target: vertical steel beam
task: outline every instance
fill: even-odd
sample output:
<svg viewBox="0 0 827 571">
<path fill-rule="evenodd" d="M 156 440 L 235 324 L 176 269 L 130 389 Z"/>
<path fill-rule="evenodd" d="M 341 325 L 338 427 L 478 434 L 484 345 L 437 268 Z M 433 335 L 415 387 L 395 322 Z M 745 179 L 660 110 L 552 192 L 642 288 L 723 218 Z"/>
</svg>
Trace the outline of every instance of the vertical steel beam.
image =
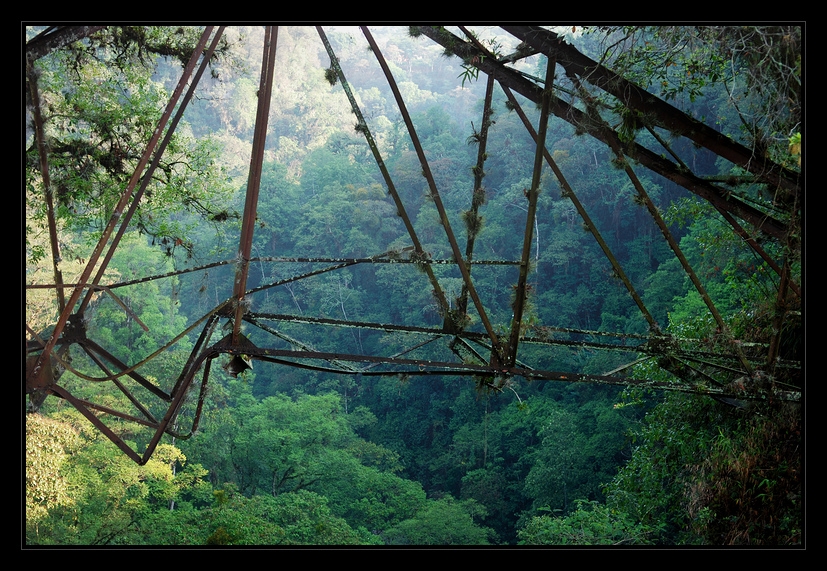
<svg viewBox="0 0 827 571">
<path fill-rule="evenodd" d="M 274 72 L 278 26 L 266 26 L 265 33 L 257 111 L 250 168 L 243 218 L 234 288 L 235 314 L 232 336 L 233 345 L 237 343 L 244 312 L 244 298 L 248 273 L 256 216 L 268 122 Z"/>
<path fill-rule="evenodd" d="M 468 266 L 470 274 L 475 240 L 482 223 L 479 213 L 479 209 L 485 201 L 485 190 L 483 186 L 484 170 L 484 165 L 486 158 L 486 149 L 488 132 L 491 121 L 492 110 L 491 105 L 493 96 L 494 78 L 489 75 L 487 80 L 482 120 L 479 132 L 474 134 L 478 139 L 478 145 L 477 162 L 473 170 L 474 178 L 471 208 L 466 212 L 467 238 L 465 256 L 465 261 Z M 459 312 L 464 315 L 467 309 L 468 290 L 464 283 L 458 305 Z"/>
<path fill-rule="evenodd" d="M 32 113 L 35 125 L 35 134 L 40 162 L 41 175 L 43 180 L 44 194 L 47 210 L 47 219 L 52 257 L 53 270 L 55 279 L 58 308 L 58 313 L 62 314 L 66 305 L 64 292 L 62 287 L 63 281 L 59 265 L 61 259 L 58 241 L 53 199 L 53 192 L 50 178 L 46 144 L 44 134 L 37 77 L 32 59 L 28 57 L 26 62 L 27 72 L 27 78 L 32 101 Z"/>
<path fill-rule="evenodd" d="M 556 63 L 554 59 L 549 58 L 547 64 L 545 87 L 543 91 L 540 119 L 536 140 L 536 149 L 531 187 L 528 196 L 529 201 L 519 275 L 517 287 L 506 362 L 508 366 L 513 366 L 516 360 L 521 327 L 527 292 L 527 279 L 529 268 L 532 233 L 533 231 L 544 155 L 553 80 Z"/>
</svg>

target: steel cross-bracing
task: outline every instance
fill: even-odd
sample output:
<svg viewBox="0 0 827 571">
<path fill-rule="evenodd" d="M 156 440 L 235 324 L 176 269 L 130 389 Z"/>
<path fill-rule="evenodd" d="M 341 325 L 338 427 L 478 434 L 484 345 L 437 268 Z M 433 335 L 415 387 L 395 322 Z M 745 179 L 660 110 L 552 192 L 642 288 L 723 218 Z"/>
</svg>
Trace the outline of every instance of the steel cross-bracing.
<svg viewBox="0 0 827 571">
<path fill-rule="evenodd" d="M 531 188 L 527 188 L 523 248 L 509 261 L 475 258 L 475 231 L 467 231 L 464 245 L 454 228 L 403 97 L 392 72 L 369 28 L 360 27 L 391 91 L 416 154 L 451 254 L 448 259 L 433 259 L 418 235 L 407 205 L 396 188 L 366 119 L 323 27 L 316 28 L 336 78 L 357 119 L 357 126 L 381 173 L 389 197 L 410 241 L 408 246 L 357 258 L 253 256 L 253 249 L 270 106 L 280 103 L 273 95 L 279 27 L 266 25 L 249 174 L 236 259 L 116 283 L 102 284 L 104 272 L 138 209 L 146 188 L 224 32 L 224 27 L 207 26 L 98 242 L 76 283 L 64 283 L 56 261 L 53 284 L 31 284 L 26 287 L 54 289 L 60 316 L 47 334 L 26 325 L 25 390 L 32 408 L 37 408 L 48 394 L 68 401 L 137 464 L 146 464 L 164 435 L 185 439 L 198 429 L 214 359 L 222 359 L 224 371 L 236 376 L 256 361 L 338 375 L 366 376 L 459 376 L 473 378 L 481 390 L 513 390 L 513 379 L 644 386 L 652 388 L 710 395 L 723 400 L 758 398 L 801 399 L 801 385 L 773 381 L 800 377 L 801 363 L 778 359 L 780 329 L 768 345 L 733 339 L 727 325 L 638 176 L 637 170 L 651 171 L 709 202 L 755 252 L 778 274 L 776 294 L 779 324 L 787 317 L 789 298 L 801 298 L 801 285 L 791 276 L 789 259 L 775 260 L 760 246 L 766 236 L 798 249 L 799 213 L 803 192 L 801 175 L 769 161 L 587 57 L 548 29 L 530 26 L 502 26 L 502 31 L 520 40 L 522 49 L 512 55 L 493 54 L 463 25 L 455 33 L 439 26 L 420 26 L 416 30 L 486 77 L 483 111 L 475 137 L 480 151 L 469 175 L 467 226 L 478 220 L 493 92 L 501 90 L 535 142 Z M 636 195 L 713 317 L 722 341 L 713 345 L 697 339 L 681 339 L 662 330 L 546 145 L 546 135 L 551 121 L 564 121 L 606 145 L 625 173 Z M 650 328 L 647 334 L 585 330 L 574 327 L 525 327 L 541 172 L 548 167 L 610 265 Z M 441 312 L 442 325 L 431 327 L 262 312 L 256 308 L 257 295 L 318 275 L 366 264 L 397 264 L 427 278 Z M 87 334 L 87 312 L 93 295 L 109 295 L 141 328 L 148 329 L 118 296 L 117 288 L 229 265 L 235 269 L 231 296 L 210 309 L 140 363 L 124 363 Z M 585 94 L 576 105 L 557 91 L 554 78 L 562 76 L 584 95 L 589 89 L 605 92 L 633 111 L 645 111 L 653 134 L 656 128 L 688 139 L 754 176 L 756 181 L 784 191 L 789 207 L 785 217 L 771 214 L 692 172 L 681 160 L 625 139 L 601 117 Z M 416 339 L 403 350 L 381 355 L 322 351 L 284 331 L 283 323 L 382 332 Z M 49 189 L 49 168 L 34 61 L 67 43 L 81 40 L 101 27 L 59 25 L 26 44 L 27 81 L 44 188 Z M 550 371 L 525 361 L 520 349 L 529 345 L 633 354 L 627 365 L 597 375 L 575 370 Z M 496 266 L 513 269 L 513 318 L 505 327 L 495 324 L 475 277 Z M 141 367 L 190 334 L 195 338 L 187 361 L 177 378 L 156 380 L 140 374 Z M 67 369 L 82 381 L 111 383 L 126 396 L 133 408 L 126 411 L 73 394 L 60 380 Z M 248 280 L 251 264 L 313 264 L 315 269 L 251 287 Z M 106 420 L 112 417 L 140 425 L 151 431 L 147 446 L 137 451 Z M 546 78 L 531 78 L 513 68 L 513 62 L 537 53 L 547 56 Z M 458 269 L 462 291 L 453 301 L 433 270 L 442 264 Z M 628 375 L 635 363 L 652 361 L 671 374 L 669 382 Z M 93 376 L 72 368 L 70 349 L 81 350 L 101 371 Z M 53 260 L 60 260 L 51 192 L 45 191 Z M 451 350 L 444 361 L 416 357 L 419 348 L 441 342 Z M 754 379 L 773 390 L 747 394 L 733 389 L 739 379 Z M 242 331 L 242 324 L 272 337 L 274 344 L 257 346 Z M 188 430 L 179 430 L 181 406 L 189 399 L 196 399 Z M 517 95 L 539 106 L 539 122 L 535 127 L 518 101 Z M 151 413 L 162 403 L 163 415 Z"/>
</svg>

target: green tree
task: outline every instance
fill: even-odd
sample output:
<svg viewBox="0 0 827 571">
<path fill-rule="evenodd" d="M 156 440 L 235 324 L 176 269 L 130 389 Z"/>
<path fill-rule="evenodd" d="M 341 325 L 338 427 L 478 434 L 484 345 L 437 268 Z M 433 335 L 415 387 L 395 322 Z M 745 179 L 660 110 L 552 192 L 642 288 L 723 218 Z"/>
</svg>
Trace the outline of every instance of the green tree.
<svg viewBox="0 0 827 571">
<path fill-rule="evenodd" d="M 339 396 L 331 395 L 299 397 L 295 402 L 285 395 L 277 395 L 265 398 L 249 407 L 236 409 L 242 419 L 232 445 L 232 459 L 241 491 L 252 495 L 258 493 L 277 495 L 285 492 L 307 489 L 319 481 L 332 476 L 325 471 L 328 457 L 333 454 L 347 436 L 346 420 L 340 410 Z"/>
<path fill-rule="evenodd" d="M 168 95 L 164 86 L 152 77 L 161 54 L 188 60 L 200 31 L 195 28 L 138 27 L 108 27 L 82 40 L 38 57 L 34 65 L 48 151 L 49 173 L 60 224 L 83 233 L 90 243 L 97 239 L 132 174 L 159 120 Z M 214 161 L 215 149 L 207 138 L 196 141 L 183 125 L 173 137 L 144 195 L 142 208 L 132 223 L 134 228 L 171 243 L 185 245 L 190 254 L 193 237 L 181 218 L 183 214 L 207 216 L 223 210 L 229 188 L 219 166 Z M 26 200 L 31 212 L 30 230 L 45 226 L 46 204 L 44 200 L 37 147 L 32 129 L 26 138 Z"/>
<path fill-rule="evenodd" d="M 477 525 L 474 519 L 484 517 L 485 509 L 472 500 L 458 501 L 447 497 L 437 500 L 430 500 L 418 511 L 414 517 L 403 521 L 385 532 L 386 543 L 393 545 L 488 545 L 497 541 L 492 529 Z"/>
<path fill-rule="evenodd" d="M 480 518 L 480 525 L 492 528 L 503 544 L 512 544 L 515 538 L 516 524 L 520 511 L 527 505 L 521 483 L 508 479 L 515 474 L 505 466 L 500 454 L 487 467 L 468 471 L 462 478 L 460 499 L 465 500 L 472 499 L 486 508 L 486 514 Z"/>
<path fill-rule="evenodd" d="M 342 454 L 333 458 L 326 468 L 330 477 L 327 481 L 315 486 L 315 490 L 327 498 L 332 512 L 343 518 L 355 529 L 365 529 L 376 535 L 401 522 L 414 516 L 426 501 L 426 495 L 420 483 L 405 479 L 390 471 L 385 471 L 372 466 L 367 466 L 354 456 Z"/>
<path fill-rule="evenodd" d="M 655 529 L 637 523 L 624 514 L 595 501 L 577 500 L 577 509 L 568 515 L 555 517 L 544 515 L 535 516 L 522 528 L 517 532 L 520 545 L 641 545 L 652 544 L 651 536 L 655 533 Z"/>
<path fill-rule="evenodd" d="M 26 414 L 26 484 L 25 495 L 27 543 L 40 541 L 39 522 L 48 516 L 51 510 L 62 507 L 68 508 L 74 504 L 69 482 L 62 470 L 69 454 L 75 451 L 79 446 L 81 438 L 77 431 L 70 425 L 44 416 L 40 414 Z"/>
<path fill-rule="evenodd" d="M 541 445 L 536 448 L 533 454 L 532 467 L 527 474 L 525 482 L 526 494 L 532 498 L 535 507 L 549 506 L 566 514 L 574 505 L 575 499 L 594 499 L 596 483 L 592 481 L 591 467 L 588 463 L 589 453 L 588 438 L 578 427 L 574 414 L 556 406 L 552 412 L 544 418 L 544 424 L 537 435 L 541 440 Z"/>
<path fill-rule="evenodd" d="M 296 245 L 302 252 L 323 255 L 364 257 L 379 254 L 389 249 L 389 244 L 402 234 L 402 225 L 396 218 L 394 205 L 376 179 L 377 173 L 371 171 L 362 157 L 352 157 L 345 151 L 335 151 L 323 148 L 313 152 L 303 164 L 301 187 L 306 198 L 299 222 L 296 226 Z"/>
<path fill-rule="evenodd" d="M 346 520 L 353 529 L 365 529 L 375 534 L 413 515 L 426 500 L 422 485 L 399 476 L 402 467 L 398 455 L 385 447 L 367 441 L 356 435 L 353 429 L 375 423 L 376 419 L 362 407 L 345 414 L 339 396 L 331 393 L 290 397 L 281 393 L 258 400 L 251 395 L 251 387 L 239 378 L 231 382 L 229 407 L 210 408 L 205 415 L 202 431 L 181 445 L 198 456 L 211 473 L 211 479 L 216 486 L 231 484 L 247 497 L 266 495 L 277 497 L 294 492 L 306 490 L 323 497 L 331 513 Z M 259 370 L 253 384 L 266 377 L 266 372 Z"/>
<path fill-rule="evenodd" d="M 635 448 L 631 458 L 606 489 L 606 505 L 641 524 L 659 530 L 653 539 L 661 544 L 761 545 L 800 544 L 802 515 L 800 469 L 800 411 L 797 404 L 778 403 L 757 405 L 748 412 L 708 398 L 674 394 L 668 396 L 646 416 L 644 423 L 635 431 Z"/>
<path fill-rule="evenodd" d="M 787 153 L 788 139 L 800 126 L 802 110 L 802 70 L 801 49 L 803 28 L 797 25 L 774 25 L 770 26 L 649 26 L 601 27 L 586 29 L 601 38 L 600 46 L 602 59 L 615 70 L 670 100 L 684 104 L 691 103 L 716 88 L 727 94 L 727 104 L 734 108 L 748 142 L 779 156 Z"/>
<path fill-rule="evenodd" d="M 342 519 L 331 514 L 324 497 L 306 490 L 291 492 L 277 496 L 259 495 L 247 498 L 230 490 L 217 490 L 216 504 L 200 516 L 207 525 L 200 525 L 205 531 L 202 545 L 357 545 L 370 541 L 369 536 L 358 534 Z"/>
<path fill-rule="evenodd" d="M 188 464 L 180 450 L 168 444 L 159 445 L 153 457 L 143 466 L 139 466 L 116 449 L 75 412 L 71 411 L 64 416 L 62 425 L 82 439 L 62 461 L 59 453 L 54 456 L 60 465 L 38 459 L 52 435 L 36 427 L 44 425 L 33 420 L 33 429 L 27 436 L 33 451 L 27 466 L 27 496 L 32 499 L 32 510 L 27 513 L 27 543 L 42 545 L 135 545 L 144 543 L 143 527 L 156 511 L 169 510 L 172 502 L 183 494 L 198 489 L 206 472 L 198 464 Z M 49 479 L 56 476 L 55 483 L 48 483 Z M 185 468 L 173 470 L 177 465 Z M 58 426 L 52 420 L 49 425 Z"/>
</svg>

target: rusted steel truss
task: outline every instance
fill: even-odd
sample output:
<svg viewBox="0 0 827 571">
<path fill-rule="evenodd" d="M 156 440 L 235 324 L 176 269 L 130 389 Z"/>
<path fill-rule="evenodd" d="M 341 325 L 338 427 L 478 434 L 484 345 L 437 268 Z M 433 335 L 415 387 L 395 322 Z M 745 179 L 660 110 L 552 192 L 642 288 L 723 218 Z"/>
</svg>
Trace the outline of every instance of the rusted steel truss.
<svg viewBox="0 0 827 571">
<path fill-rule="evenodd" d="M 339 82 L 350 103 L 412 245 L 363 258 L 301 257 L 255 257 L 251 256 L 275 66 L 278 27 L 266 26 L 256 122 L 237 259 L 104 286 L 100 284 L 105 268 L 138 207 L 145 188 L 224 30 L 207 26 L 144 153 L 77 283 L 65 285 L 55 262 L 55 283 L 33 286 L 54 288 L 61 313 L 52 331 L 40 335 L 27 325 L 25 388 L 34 409 L 50 394 L 68 401 L 137 464 L 147 463 L 164 434 L 185 439 L 198 429 L 214 358 L 227 357 L 223 369 L 235 376 L 259 361 L 335 374 L 366 376 L 458 376 L 474 378 L 478 386 L 497 391 L 512 387 L 511 379 L 634 385 L 735 399 L 749 398 L 726 382 L 741 378 L 764 379 L 783 368 L 797 369 L 802 364 L 778 360 L 778 337 L 767 348 L 727 338 L 725 324 L 662 221 L 631 166 L 626 162 L 626 173 L 720 326 L 724 341 L 714 350 L 704 341 L 671 337 L 662 332 L 546 147 L 545 134 L 549 120 L 566 120 L 609 146 L 620 161 L 629 158 L 709 201 L 779 274 L 778 306 L 784 306 L 788 290 L 800 296 L 800 287 L 791 280 L 788 261 L 775 262 L 740 225 L 737 218 L 775 239 L 787 240 L 789 223 L 772 217 L 693 174 L 676 157 L 675 163 L 635 143 L 622 142 L 618 134 L 587 107 L 581 110 L 555 96 L 553 77 L 558 68 L 576 83 L 587 82 L 622 99 L 630 109 L 650 112 L 659 126 L 681 134 L 794 196 L 801 195 L 799 178 L 706 127 L 577 52 L 546 29 L 521 26 L 502 27 L 549 60 L 545 81 L 531 81 L 508 66 L 526 53 L 495 57 L 463 27 L 464 39 L 436 26 L 419 27 L 421 32 L 488 76 L 483 114 L 473 136 L 479 145 L 468 210 L 463 213 L 468 237 L 463 253 L 395 79 L 368 27 L 360 27 L 391 88 L 417 154 L 453 258 L 439 261 L 424 250 L 337 58 L 321 27 L 316 27 Z M 523 325 L 540 174 L 547 164 L 649 325 L 649 335 L 639 335 Z M 235 263 L 233 294 L 140 363 L 125 364 L 87 336 L 85 311 L 95 291 L 104 291 L 129 311 L 113 291 L 120 287 Z M 359 264 L 412 263 L 426 274 L 441 310 L 442 328 L 256 312 L 254 295 L 259 292 Z M 536 145 L 521 257 L 513 262 L 474 259 L 475 221 L 479 221 L 492 92 L 498 85 L 510 100 Z M 281 330 L 284 323 L 315 328 L 356 328 L 410 337 L 407 347 L 390 355 L 354 354 L 316 350 L 311 344 Z M 534 368 L 520 359 L 520 347 L 527 345 L 628 353 L 629 364 L 601 375 Z M 472 266 L 509 265 L 517 268 L 513 317 L 506 333 L 496 330 L 472 279 Z M 47 200 L 51 198 L 48 167 L 39 113 L 36 75 L 30 71 L 34 61 L 51 50 L 95 31 L 97 27 L 60 27 L 31 41 L 26 50 L 42 176 Z M 138 372 L 141 367 L 186 336 L 201 330 L 181 373 L 168 390 Z M 128 400 L 134 410 L 125 411 L 73 395 L 59 380 L 66 370 L 88 383 L 111 382 Z M 250 288 L 246 283 L 252 262 L 313 265 L 314 269 Z M 456 266 L 462 278 L 462 291 L 453 309 L 432 268 L 440 263 Z M 142 450 L 137 450 L 106 422 L 109 417 L 132 422 L 154 431 Z M 654 360 L 678 379 L 668 382 L 628 377 L 626 369 L 644 360 Z M 95 376 L 73 369 L 69 348 L 78 347 L 101 371 Z M 282 343 L 258 348 L 240 331 L 244 322 Z M 540 105 L 540 124 L 535 129 L 517 102 L 514 91 Z M 450 350 L 444 360 L 416 358 L 417 349 L 440 341 Z M 189 430 L 179 431 L 177 417 L 191 393 L 196 400 Z M 60 259 L 52 208 L 48 213 L 54 260 Z M 801 392 L 793 386 L 772 393 L 778 398 L 798 400 Z M 469 297 L 483 330 L 468 328 Z M 229 325 L 220 339 L 214 340 L 222 319 Z M 783 312 L 776 317 L 780 329 Z"/>
</svg>

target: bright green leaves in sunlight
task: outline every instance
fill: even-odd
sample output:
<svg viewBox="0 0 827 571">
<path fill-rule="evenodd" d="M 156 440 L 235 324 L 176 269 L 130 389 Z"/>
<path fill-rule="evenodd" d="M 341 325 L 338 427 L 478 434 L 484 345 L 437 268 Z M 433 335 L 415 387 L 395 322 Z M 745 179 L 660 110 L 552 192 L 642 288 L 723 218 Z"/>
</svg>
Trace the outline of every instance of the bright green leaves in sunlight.
<svg viewBox="0 0 827 571">
<path fill-rule="evenodd" d="M 31 545 L 84 545 L 143 544 L 152 527 L 150 521 L 158 510 L 170 510 L 175 500 L 202 487 L 206 471 L 197 464 L 190 465 L 181 451 L 168 444 L 159 445 L 155 455 L 145 466 L 139 466 L 112 447 L 108 441 L 99 439 L 80 416 L 72 412 L 62 420 L 47 419 L 37 414 L 27 415 L 27 461 L 26 542 Z"/>
<path fill-rule="evenodd" d="M 38 414 L 28 414 L 26 418 L 26 507 L 28 525 L 35 527 L 35 534 L 37 525 L 52 509 L 71 506 L 74 501 L 70 492 L 69 482 L 61 472 L 61 468 L 68 454 L 74 451 L 80 442 L 80 438 L 76 430 L 71 426 Z"/>
<path fill-rule="evenodd" d="M 801 132 L 797 132 L 789 138 L 789 152 L 791 156 L 796 162 L 799 167 L 801 166 L 802 142 Z"/>
</svg>

